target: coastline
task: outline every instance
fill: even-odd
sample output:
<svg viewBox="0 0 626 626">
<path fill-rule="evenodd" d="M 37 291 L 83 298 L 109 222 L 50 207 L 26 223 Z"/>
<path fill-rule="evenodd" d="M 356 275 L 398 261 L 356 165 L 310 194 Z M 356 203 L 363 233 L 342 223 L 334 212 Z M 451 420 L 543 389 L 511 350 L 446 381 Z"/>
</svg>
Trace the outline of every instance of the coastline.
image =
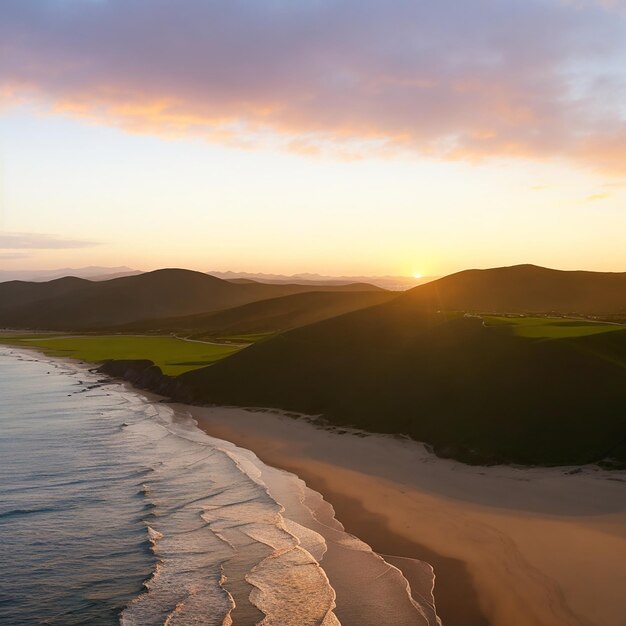
<svg viewBox="0 0 626 626">
<path fill-rule="evenodd" d="M 386 562 L 362 542 L 349 536 L 335 517 L 333 508 L 320 493 L 313 490 L 298 476 L 267 465 L 252 452 L 220 438 L 210 438 L 219 448 L 233 452 L 260 469 L 270 497 L 285 507 L 284 519 L 294 521 L 296 528 L 287 527 L 291 533 L 297 532 L 298 524 L 303 524 L 302 530 L 310 529 L 326 539 L 324 579 L 330 579 L 333 591 L 337 594 L 338 604 L 335 609 L 343 624 L 369 624 L 394 623 L 400 624 L 435 623 L 432 593 L 433 575 L 431 566 L 407 558 L 405 563 L 399 563 L 394 559 Z M 48 356 L 37 350 L 17 348 L 10 346 L 6 353 L 22 360 L 46 365 L 42 373 L 51 374 L 46 369 L 58 368 L 75 377 L 78 385 L 92 378 L 86 389 L 110 386 L 145 406 L 148 412 L 171 414 L 178 425 L 191 436 L 190 441 L 197 437 L 203 442 L 206 436 L 186 407 L 177 406 L 158 394 L 140 389 L 126 381 L 106 375 L 98 377 L 98 371 L 91 364 L 70 358 Z M 207 486 L 214 485 L 222 473 L 218 472 L 201 478 Z M 305 531 L 304 537 L 297 535 L 306 550 L 313 545 Z M 241 595 L 236 602 L 237 619 L 246 602 Z M 402 575 L 406 572 L 411 582 L 410 589 Z M 311 521 L 307 523 L 304 511 L 308 511 Z M 417 602 L 410 600 L 409 588 Z M 157 528 L 157 540 L 161 542 L 161 534 Z M 152 493 L 149 487 L 141 493 Z M 128 429 L 129 425 L 125 422 L 121 425 Z M 136 600 L 145 600 L 142 594 Z M 295 619 L 292 611 L 289 620 Z M 300 588 L 296 583 L 294 593 Z M 282 617 L 280 623 L 288 624 Z M 105 391 L 104 396 L 112 395 Z"/>
<path fill-rule="evenodd" d="M 251 450 L 266 463 L 297 474 L 332 504 L 343 526 L 385 556 L 423 559 L 435 567 L 435 601 L 444 626 L 621 626 L 626 605 L 622 594 L 626 573 L 626 473 L 606 472 L 597 468 L 557 468 L 477 467 L 437 458 L 420 444 L 406 439 L 339 429 L 320 428 L 306 420 L 273 411 L 175 405 L 180 410 L 188 410 L 207 433 Z"/>
<path fill-rule="evenodd" d="M 123 604 L 128 623 L 150 624 L 165 609 L 185 612 L 193 623 L 201 613 L 214 611 L 218 596 L 221 611 L 227 610 L 218 587 L 223 587 L 236 603 L 232 607 L 234 622 L 255 623 L 263 616 L 253 606 L 264 612 L 272 623 L 288 624 L 317 623 L 322 611 L 328 618 L 323 623 L 336 623 L 330 612 L 336 592 L 337 604 L 335 609 L 343 624 L 435 624 L 432 608 L 432 571 L 427 565 L 413 562 L 414 575 L 421 571 L 419 605 L 410 600 L 408 587 L 398 568 L 385 562 L 367 546 L 346 534 L 335 518 L 333 508 L 297 476 L 263 464 L 254 453 L 221 439 L 207 437 L 187 410 L 181 411 L 153 394 L 145 394 L 122 381 L 100 376 L 85 364 L 69 359 L 46 358 L 32 352 L 9 350 L 2 353 L 22 361 L 38 373 L 31 383 L 34 392 L 56 382 L 53 370 L 59 371 L 58 383 L 66 386 L 59 395 L 66 410 L 57 417 L 78 436 L 82 431 L 84 398 L 99 398 L 113 410 L 93 414 L 96 429 L 107 437 L 118 437 L 133 444 L 119 460 L 137 460 L 142 470 L 129 476 L 135 483 L 126 499 L 141 506 L 142 514 L 133 516 L 142 531 L 136 544 L 143 555 L 146 551 L 145 524 L 149 524 L 147 534 L 160 565 L 142 578 L 150 593 L 140 593 Z M 216 532 L 197 534 L 197 530 L 217 522 Z M 154 507 L 159 510 L 154 518 L 146 520 Z M 32 403 L 18 403 L 27 413 Z M 214 575 L 223 567 L 219 585 Z M 180 482 L 181 472 L 176 469 L 185 468 L 184 481 Z M 324 554 L 323 570 L 317 563 Z M 209 599 L 199 604 L 197 598 Z"/>
<path fill-rule="evenodd" d="M 622 593 L 626 575 L 626 471 L 606 471 L 593 466 L 581 468 L 538 468 L 469 466 L 436 457 L 418 443 L 404 438 L 315 425 L 309 418 L 272 410 L 195 406 L 168 402 L 167 398 L 126 383 L 127 388 L 153 402 L 167 402 L 176 410 L 189 413 L 208 434 L 254 452 L 264 463 L 296 474 L 334 506 L 341 524 L 402 570 L 411 581 L 411 571 L 402 567 L 401 557 L 423 559 L 435 567 L 435 600 L 445 626 L 623 626 L 622 617 L 626 608 Z M 50 361 L 64 361 L 92 371 L 92 365 L 69 359 L 47 357 L 36 350 L 24 350 Z"/>
<path fill-rule="evenodd" d="M 393 531 L 389 526 L 386 518 L 380 514 L 366 509 L 360 499 L 335 488 L 330 480 L 320 472 L 303 464 L 292 465 L 286 462 L 276 466 L 296 474 L 312 489 L 322 494 L 325 500 L 333 506 L 337 518 L 348 532 L 360 538 L 387 561 L 400 569 L 411 586 L 412 590 L 418 587 L 419 578 L 415 578 L 411 569 L 402 559 L 425 561 L 433 567 L 436 576 L 435 589 L 435 598 L 437 613 L 442 620 L 444 626 L 492 626 L 479 605 L 477 590 L 465 564 L 460 560 L 443 556 L 414 540 Z M 278 459 L 261 459 L 270 464 Z"/>
<path fill-rule="evenodd" d="M 297 475 L 312 489 L 322 494 L 325 500 L 333 506 L 337 518 L 349 533 L 356 536 L 370 546 L 388 562 L 400 569 L 413 589 L 418 587 L 419 578 L 415 578 L 411 569 L 402 559 L 425 561 L 434 568 L 435 574 L 435 601 L 437 613 L 445 626 L 492 626 L 478 603 L 478 595 L 473 581 L 464 563 L 460 560 L 443 556 L 424 545 L 391 529 L 386 518 L 379 513 L 366 509 L 359 498 L 345 494 L 343 490 L 336 488 L 326 474 L 303 463 L 292 464 L 287 460 L 281 461 L 275 458 L 261 459 L 270 466 L 274 462 L 275 466 Z"/>
</svg>

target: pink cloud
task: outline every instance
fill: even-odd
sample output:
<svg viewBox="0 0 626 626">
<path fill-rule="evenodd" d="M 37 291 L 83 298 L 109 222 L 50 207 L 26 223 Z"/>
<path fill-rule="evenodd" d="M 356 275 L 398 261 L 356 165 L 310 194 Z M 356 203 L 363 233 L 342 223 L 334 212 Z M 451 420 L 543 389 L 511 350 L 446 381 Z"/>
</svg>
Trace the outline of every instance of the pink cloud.
<svg viewBox="0 0 626 626">
<path fill-rule="evenodd" d="M 569 158 L 593 168 L 622 174 L 626 169 L 626 23 L 619 2 L 574 2 L 559 0 L 438 0 L 434 2 L 411 0 L 306 0 L 290 3 L 279 0 L 5 0 L 0 7 L 0 97 L 7 103 L 23 97 L 48 102 L 55 110 L 118 125 L 136 132 L 190 134 L 247 147 L 270 140 L 284 144 L 286 149 L 313 154 L 330 144 L 343 153 L 408 150 L 441 157 L 473 160 L 494 157 Z"/>
</svg>

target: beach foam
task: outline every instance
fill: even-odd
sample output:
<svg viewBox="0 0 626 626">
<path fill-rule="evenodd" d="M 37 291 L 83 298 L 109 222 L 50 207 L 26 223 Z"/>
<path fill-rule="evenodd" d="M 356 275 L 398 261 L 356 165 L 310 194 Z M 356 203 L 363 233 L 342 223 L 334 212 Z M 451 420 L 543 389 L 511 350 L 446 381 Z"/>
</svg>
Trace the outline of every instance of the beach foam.
<svg viewBox="0 0 626 626">
<path fill-rule="evenodd" d="M 101 517 L 102 559 L 107 559 L 106 547 L 116 542 L 117 527 L 107 531 L 119 508 L 131 503 L 127 523 L 142 531 L 151 558 L 147 559 L 137 538 L 137 550 L 145 562 L 153 562 L 152 574 L 145 578 L 144 589 L 127 602 L 118 619 L 123 626 L 174 626 L 252 624 L 267 626 L 364 626 L 386 624 L 431 626 L 436 623 L 413 597 L 402 573 L 345 530 L 335 518 L 332 507 L 295 475 L 265 465 L 253 453 L 200 431 L 191 415 L 146 398 L 115 382 L 103 383 L 84 368 L 64 365 L 45 380 L 59 394 L 56 414 L 67 420 L 66 431 L 80 435 L 85 447 L 80 460 L 87 467 L 95 466 L 94 459 L 99 458 L 98 474 L 90 478 L 115 493 L 113 499 L 100 503 L 110 514 Z M 85 469 L 73 466 L 63 449 L 55 482 L 61 491 L 84 475 Z M 0 512 L 7 520 L 48 515 L 47 506 L 23 506 L 19 497 L 12 506 Z M 56 361 L 33 363 L 37 385 L 42 371 Z M 121 575 L 120 564 L 115 564 L 112 545 L 110 580 Z M 89 526 L 85 541 L 98 541 L 96 528 Z M 94 439 L 91 431 L 80 433 L 87 424 L 100 432 L 102 439 Z M 110 612 L 92 623 L 112 624 Z M 64 523 L 72 527 L 72 511 L 64 510 Z M 40 390 L 44 404 L 47 400 L 45 390 Z M 68 445 L 62 438 L 53 445 Z M 87 576 L 77 569 L 74 577 Z M 69 383 L 73 392 L 65 393 Z"/>
</svg>

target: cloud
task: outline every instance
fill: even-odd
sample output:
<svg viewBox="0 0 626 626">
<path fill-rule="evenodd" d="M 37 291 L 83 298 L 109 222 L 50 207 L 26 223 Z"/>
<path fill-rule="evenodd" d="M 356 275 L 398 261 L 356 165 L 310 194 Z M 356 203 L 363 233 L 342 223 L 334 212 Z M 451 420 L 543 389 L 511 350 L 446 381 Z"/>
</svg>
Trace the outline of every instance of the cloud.
<svg viewBox="0 0 626 626">
<path fill-rule="evenodd" d="M 39 250 L 62 249 L 71 249 L 93 247 L 100 244 L 97 242 L 62 238 L 55 235 L 34 233 L 25 233 L 5 232 L 0 234 L 0 250 Z M 5 253 L 2 258 L 6 259 L 11 258 L 19 258 L 26 255 L 22 253 L 12 253 Z"/>
<path fill-rule="evenodd" d="M 607 192 L 602 192 L 604 193 L 598 193 L 592 194 L 586 197 L 585 201 L 588 202 L 593 202 L 606 199 L 610 197 L 611 197 L 612 194 Z"/>
<path fill-rule="evenodd" d="M 390 153 L 405 150 L 446 158 L 474 160 L 491 157 L 569 158 L 602 171 L 624 173 L 626 166 L 626 24 L 622 1 L 571 0 L 309 0 L 103 0 L 4 0 L 0 6 L 0 91 L 6 103 L 31 98 L 48 102 L 55 111 L 91 118 L 138 132 L 195 135 L 244 147 L 273 143 L 301 153 L 314 154 L 331 146 L 350 157 L 371 151 Z"/>
<path fill-rule="evenodd" d="M 0 251 L 0 260 L 14 260 L 28 258 L 32 255 L 26 253 L 14 252 L 5 253 Z"/>
</svg>

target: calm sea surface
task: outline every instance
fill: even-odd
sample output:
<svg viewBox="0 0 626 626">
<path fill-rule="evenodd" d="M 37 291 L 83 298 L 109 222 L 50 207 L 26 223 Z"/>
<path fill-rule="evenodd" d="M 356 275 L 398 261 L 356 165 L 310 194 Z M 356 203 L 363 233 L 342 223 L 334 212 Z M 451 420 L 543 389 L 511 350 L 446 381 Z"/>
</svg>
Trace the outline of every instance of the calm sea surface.
<svg viewBox="0 0 626 626">
<path fill-rule="evenodd" d="M 119 425 L 129 415 L 138 420 L 138 411 L 118 395 L 114 396 L 96 386 L 89 388 L 75 371 L 52 364 L 3 355 L 0 350 L 0 624 L 116 624 L 119 611 L 137 594 L 155 566 L 144 523 L 147 503 L 141 492 L 142 483 L 149 470 Z"/>
</svg>

